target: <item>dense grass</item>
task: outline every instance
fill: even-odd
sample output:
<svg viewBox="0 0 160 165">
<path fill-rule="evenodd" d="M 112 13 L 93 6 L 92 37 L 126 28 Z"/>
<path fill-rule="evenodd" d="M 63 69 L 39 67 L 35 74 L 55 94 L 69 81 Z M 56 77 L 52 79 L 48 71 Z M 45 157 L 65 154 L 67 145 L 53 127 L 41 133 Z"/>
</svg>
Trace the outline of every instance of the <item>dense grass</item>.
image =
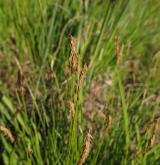
<svg viewBox="0 0 160 165">
<path fill-rule="evenodd" d="M 47 0 L 1 0 L 0 3 L 0 164 L 60 164 L 68 165 L 77 164 L 84 154 L 84 147 L 88 146 L 88 155 L 86 155 L 85 164 L 98 165 L 105 164 L 114 165 L 118 164 L 127 165 L 145 165 L 160 164 L 160 133 L 158 129 L 160 122 L 160 31 L 160 0 L 154 0 Z M 91 105 L 93 109 L 89 114 L 85 108 L 86 98 L 90 98 L 93 104 L 98 104 L 100 101 L 104 108 L 100 109 Z M 79 59 L 79 69 L 75 70 L 73 65 L 77 59 L 71 60 L 72 53 L 74 53 L 75 48 Z M 90 89 L 93 83 L 99 88 L 104 85 L 103 90 Z M 97 91 L 95 96 L 89 91 Z M 69 41 L 71 34 L 75 39 Z M 100 79 L 102 83 L 97 83 Z M 88 65 L 91 60 L 91 66 Z M 96 96 L 98 101 L 94 100 Z"/>
</svg>

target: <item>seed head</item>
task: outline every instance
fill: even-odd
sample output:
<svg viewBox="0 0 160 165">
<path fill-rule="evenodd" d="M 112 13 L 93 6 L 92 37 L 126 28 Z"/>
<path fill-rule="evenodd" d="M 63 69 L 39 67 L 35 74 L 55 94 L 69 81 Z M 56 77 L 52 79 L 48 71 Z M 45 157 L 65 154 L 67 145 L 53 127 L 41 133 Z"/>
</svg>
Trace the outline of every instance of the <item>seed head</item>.
<svg viewBox="0 0 160 165">
<path fill-rule="evenodd" d="M 75 107 L 73 102 L 71 101 L 69 101 L 69 110 L 70 116 L 73 120 L 75 113 Z"/>
<path fill-rule="evenodd" d="M 124 47 L 124 43 L 121 47 L 119 44 L 119 37 L 117 36 L 115 36 L 115 45 L 117 57 L 117 65 L 121 64 L 122 60 L 122 56 Z"/>
<path fill-rule="evenodd" d="M 14 143 L 15 140 L 13 136 L 9 130 L 3 126 L 0 126 L 0 131 L 4 136 L 10 143 Z"/>
<path fill-rule="evenodd" d="M 78 165 L 83 165 L 87 158 L 89 154 L 91 147 L 92 141 L 92 137 L 90 133 L 91 132 L 88 132 L 85 138 L 84 143 L 83 149 L 79 160 L 77 164 Z"/>
</svg>

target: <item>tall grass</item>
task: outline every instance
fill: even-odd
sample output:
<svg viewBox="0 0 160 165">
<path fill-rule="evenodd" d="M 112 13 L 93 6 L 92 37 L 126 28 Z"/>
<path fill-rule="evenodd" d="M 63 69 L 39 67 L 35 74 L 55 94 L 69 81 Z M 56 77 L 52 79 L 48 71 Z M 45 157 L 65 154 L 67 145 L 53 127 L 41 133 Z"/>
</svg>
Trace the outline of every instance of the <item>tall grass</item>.
<svg viewBox="0 0 160 165">
<path fill-rule="evenodd" d="M 30 0 L 26 1 L 14 0 L 1 0 L 0 3 L 0 164 L 63 164 L 67 165 L 78 164 L 89 164 L 93 165 L 106 164 L 131 164 L 135 165 L 142 164 L 160 164 L 160 138 L 158 128 L 160 123 L 159 110 L 160 97 L 159 94 L 159 84 L 160 80 L 159 67 L 160 61 L 159 50 L 160 2 L 156 0 L 105 0 L 101 1 L 81 0 Z M 87 110 L 83 107 L 87 96 L 92 99 L 94 96 L 89 92 L 92 82 L 98 82 L 99 77 L 103 78 L 103 83 L 97 86 L 105 85 L 105 89 L 98 92 L 103 92 L 105 97 L 101 96 L 98 101 L 94 100 L 95 103 L 103 102 L 103 110 L 96 109 L 105 116 L 102 119 L 94 110 L 94 105 L 92 105 L 93 111 L 89 113 L 89 118 L 86 118 Z M 87 122 L 91 120 L 91 127 Z M 115 37 L 120 38 L 115 42 Z M 111 82 L 109 86 L 107 82 Z"/>
</svg>

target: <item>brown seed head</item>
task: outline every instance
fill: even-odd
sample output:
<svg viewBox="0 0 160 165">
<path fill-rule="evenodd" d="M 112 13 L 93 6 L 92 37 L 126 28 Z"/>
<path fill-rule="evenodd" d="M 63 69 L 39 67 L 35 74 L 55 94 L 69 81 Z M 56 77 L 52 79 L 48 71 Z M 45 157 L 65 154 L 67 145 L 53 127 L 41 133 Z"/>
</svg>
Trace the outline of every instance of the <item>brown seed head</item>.
<svg viewBox="0 0 160 165">
<path fill-rule="evenodd" d="M 73 73 L 75 69 L 76 65 L 76 60 L 77 62 L 76 55 L 76 49 L 77 45 L 76 40 L 74 37 L 70 36 L 69 40 L 70 38 L 70 49 L 71 49 L 69 61 L 71 70 L 71 73 Z"/>
<path fill-rule="evenodd" d="M 81 72 L 80 76 L 80 80 L 79 83 L 80 81 L 79 85 L 82 86 L 83 84 L 84 79 L 86 76 L 92 64 L 92 60 L 90 59 L 88 64 L 89 65 L 85 64 Z"/>
<path fill-rule="evenodd" d="M 146 151 L 150 150 L 153 146 L 155 142 L 157 134 L 158 134 L 160 119 L 160 118 L 156 117 L 158 118 L 155 118 L 151 124 L 151 127 L 153 131 L 152 134 L 149 145 L 147 146 Z"/>
<path fill-rule="evenodd" d="M 105 127 L 103 128 L 101 136 L 101 140 L 103 143 L 103 141 L 107 135 L 108 133 L 108 129 L 110 128 L 111 122 L 111 118 L 110 115 L 106 121 Z"/>
<path fill-rule="evenodd" d="M 115 36 L 115 45 L 117 57 L 117 65 L 121 64 L 122 60 L 122 56 L 124 47 L 124 43 L 121 47 L 119 44 L 119 37 L 117 36 Z"/>
<path fill-rule="evenodd" d="M 76 70 L 78 74 L 80 73 L 81 65 L 81 60 L 80 55 L 77 55 L 77 61 L 76 66 Z"/>
<path fill-rule="evenodd" d="M 14 143 L 15 140 L 13 136 L 9 130 L 3 126 L 0 126 L 0 131 L 4 136 L 10 143 Z"/>
<path fill-rule="evenodd" d="M 84 143 L 83 150 L 81 154 L 80 158 L 77 164 L 77 165 L 81 165 L 84 164 L 84 163 L 86 160 L 89 154 L 91 147 L 92 141 L 92 137 L 90 133 L 91 132 L 88 132 L 85 138 Z"/>
<path fill-rule="evenodd" d="M 69 101 L 69 110 L 70 116 L 73 120 L 75 113 L 75 107 L 73 102 L 71 101 Z"/>
<path fill-rule="evenodd" d="M 85 78 L 92 64 L 92 60 L 90 59 L 88 64 L 89 65 L 85 64 L 80 74 L 79 83 L 78 81 L 77 89 L 77 93 L 76 91 L 77 94 L 77 98 L 79 98 L 81 88 L 82 88 L 84 81 Z"/>
</svg>

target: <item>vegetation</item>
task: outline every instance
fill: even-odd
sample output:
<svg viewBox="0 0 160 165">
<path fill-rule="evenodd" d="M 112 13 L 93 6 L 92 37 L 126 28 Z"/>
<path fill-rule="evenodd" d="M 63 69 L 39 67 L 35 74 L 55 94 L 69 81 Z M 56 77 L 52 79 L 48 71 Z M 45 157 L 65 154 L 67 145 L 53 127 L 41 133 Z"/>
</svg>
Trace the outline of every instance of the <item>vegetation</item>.
<svg viewBox="0 0 160 165">
<path fill-rule="evenodd" d="M 0 3 L 0 164 L 39 164 L 71 165 L 74 164 L 80 165 L 84 164 L 95 165 L 120 165 L 153 165 L 160 164 L 160 133 L 159 129 L 160 121 L 160 36 L 160 0 L 154 0 L 53 0 L 1 0 Z"/>
</svg>

